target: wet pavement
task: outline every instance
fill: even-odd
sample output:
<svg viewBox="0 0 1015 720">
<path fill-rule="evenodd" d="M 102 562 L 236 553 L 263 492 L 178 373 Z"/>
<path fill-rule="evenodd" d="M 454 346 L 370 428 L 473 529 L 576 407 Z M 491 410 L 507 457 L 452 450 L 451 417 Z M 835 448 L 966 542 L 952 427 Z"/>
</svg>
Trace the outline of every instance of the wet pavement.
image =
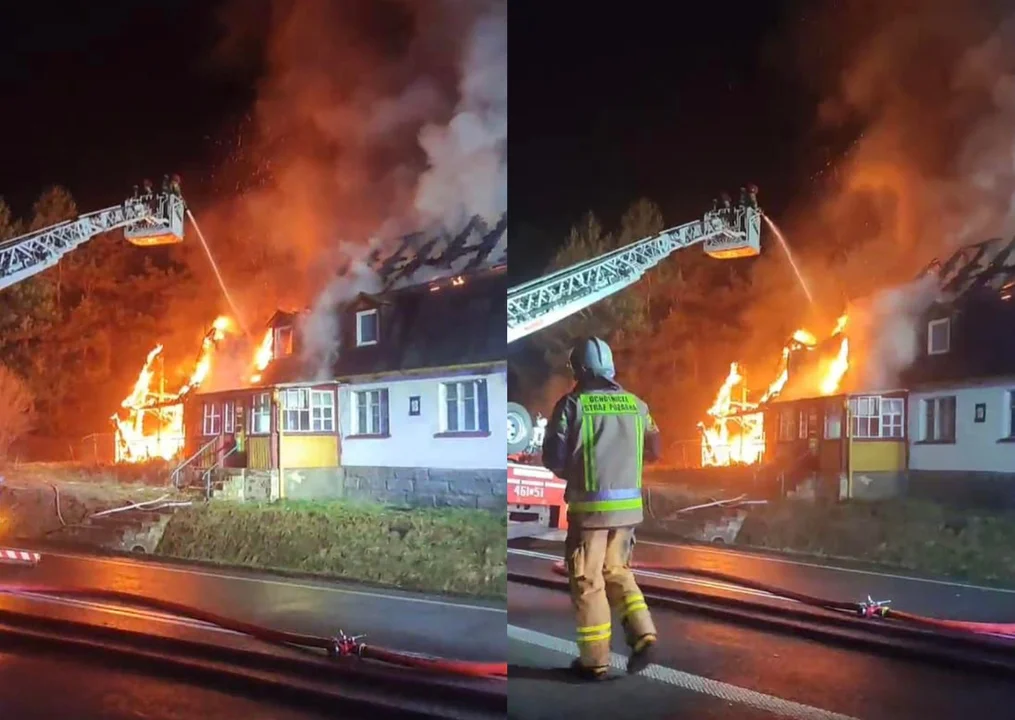
<svg viewBox="0 0 1015 720">
<path fill-rule="evenodd" d="M 44 551 L 42 561 L 35 568 L 0 567 L 0 583 L 103 588 L 150 595 L 281 630 L 331 636 L 341 630 L 350 635 L 365 635 L 364 642 L 383 647 L 469 660 L 502 661 L 507 652 L 505 604 L 501 603 L 407 593 L 325 581 L 286 578 L 263 573 L 249 573 L 126 559 L 93 557 Z M 91 614 L 105 622 L 111 617 L 165 617 L 156 612 L 112 608 L 108 602 L 68 598 L 53 599 L 41 597 L 31 599 L 32 612 L 48 613 L 73 612 L 83 619 Z M 0 607 L 25 608 L 26 601 L 0 595 Z M 175 619 L 165 625 L 184 629 L 194 622 Z"/>
<path fill-rule="evenodd" d="M 564 670 L 576 653 L 572 612 L 566 592 L 512 582 L 509 586 L 509 717 L 530 720 L 570 717 L 653 718 L 868 718 L 875 720 L 922 718 L 948 720 L 961 717 L 1004 718 L 1015 717 L 1015 682 L 835 646 L 782 633 L 767 632 L 659 608 L 653 610 L 661 639 L 658 656 L 650 674 L 631 678 L 615 668 L 615 679 L 592 685 L 574 682 Z M 707 548 L 673 547 L 638 541 L 636 561 L 706 568 L 846 600 L 884 593 L 903 608 L 931 614 L 972 619 L 1015 619 L 1015 597 L 1009 592 L 888 575 L 845 571 Z M 552 577 L 547 559 L 509 553 L 509 571 Z M 684 589 L 777 604 L 786 603 L 715 584 L 696 584 L 675 582 Z M 560 544 L 519 541 L 511 547 L 527 546 L 530 553 L 560 556 Z M 616 665 L 622 669 L 626 652 L 619 636 L 614 647 Z M 655 576 L 652 584 L 666 584 Z"/>
</svg>

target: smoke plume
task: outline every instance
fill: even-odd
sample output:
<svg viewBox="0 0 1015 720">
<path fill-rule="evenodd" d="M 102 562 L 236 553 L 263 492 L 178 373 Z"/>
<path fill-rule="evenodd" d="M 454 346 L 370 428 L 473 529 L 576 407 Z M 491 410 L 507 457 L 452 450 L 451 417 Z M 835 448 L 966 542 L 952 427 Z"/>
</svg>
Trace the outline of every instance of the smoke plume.
<svg viewBox="0 0 1015 720">
<path fill-rule="evenodd" d="M 803 84 L 821 100 L 804 152 L 812 169 L 819 168 L 792 211 L 779 220 L 809 279 L 820 279 L 818 305 L 827 316 L 834 316 L 846 302 L 877 295 L 867 325 L 882 328 L 885 338 L 871 338 L 876 347 L 857 346 L 858 353 L 875 352 L 885 372 L 894 372 L 911 354 L 914 320 L 933 298 L 913 277 L 934 257 L 948 256 L 957 246 L 1015 232 L 1015 12 L 1001 3 L 989 1 L 907 0 L 885 3 L 872 0 L 847 0 L 836 3 L 811 3 L 778 40 L 778 53 L 792 47 Z M 755 286 L 768 291 L 754 294 L 748 322 L 775 353 L 787 331 L 782 318 L 804 324 L 797 296 L 786 283 L 783 258 L 774 250 L 756 264 Z M 780 282 L 767 281 L 762 275 L 780 276 Z M 861 318 L 851 317 L 850 334 Z"/>
<path fill-rule="evenodd" d="M 230 65 L 260 61 L 265 69 L 250 119 L 253 131 L 236 149 L 220 180 L 227 198 L 202 212 L 201 221 L 213 245 L 230 244 L 222 254 L 227 276 L 242 280 L 240 304 L 249 316 L 267 318 L 276 307 L 313 307 L 305 323 L 304 350 L 324 366 L 337 334 L 334 305 L 379 287 L 368 255 L 393 251 L 404 233 L 443 228 L 452 234 L 474 214 L 493 219 L 506 211 L 506 0 L 235 0 L 222 17 L 228 31 L 218 59 Z"/>
<path fill-rule="evenodd" d="M 849 336 L 863 350 L 857 361 L 855 385 L 859 387 L 882 390 L 895 388 L 901 374 L 920 354 L 920 319 L 939 294 L 938 279 L 931 273 L 907 284 L 886 289 L 874 295 L 864 310 L 851 314 Z"/>
<path fill-rule="evenodd" d="M 248 130 L 219 174 L 220 201 L 200 210 L 199 219 L 242 296 L 247 315 L 266 317 L 277 306 L 309 306 L 345 263 L 350 246 L 367 244 L 374 237 L 387 240 L 458 211 L 447 188 L 453 180 L 471 191 L 466 205 L 479 205 L 485 188 L 496 186 L 495 168 L 504 176 L 503 153 L 495 164 L 498 111 L 505 126 L 503 107 L 498 109 L 494 48 L 506 14 L 505 0 L 236 0 L 222 15 L 226 34 L 218 60 L 227 65 L 257 62 L 264 66 Z M 507 74 L 501 73 L 501 98 Z"/>
</svg>

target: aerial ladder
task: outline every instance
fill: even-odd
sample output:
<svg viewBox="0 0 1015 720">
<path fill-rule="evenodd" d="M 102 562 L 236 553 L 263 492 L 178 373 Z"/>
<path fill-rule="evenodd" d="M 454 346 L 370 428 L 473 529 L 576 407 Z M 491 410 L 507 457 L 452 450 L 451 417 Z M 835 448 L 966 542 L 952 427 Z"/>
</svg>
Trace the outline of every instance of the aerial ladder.
<svg viewBox="0 0 1015 720">
<path fill-rule="evenodd" d="M 509 289 L 507 301 L 507 342 L 511 343 L 563 320 L 639 281 L 645 273 L 677 251 L 700 244 L 706 254 L 717 259 L 747 258 L 759 255 L 762 213 L 757 202 L 757 188 L 753 185 L 741 189 L 739 203 L 735 205 L 724 192 L 702 218 L 663 231 L 610 252 Z M 540 451 L 547 420 L 540 415 L 534 424 L 531 415 L 521 404 L 510 402 L 507 407 L 508 481 L 509 517 L 516 520 L 534 519 L 538 526 L 564 527 L 563 484 L 549 472 L 524 462 Z"/>
<path fill-rule="evenodd" d="M 184 219 L 186 208 L 180 189 L 179 178 L 175 177 L 164 180 L 161 192 L 156 192 L 150 182 L 146 181 L 140 191 L 136 188 L 133 195 L 121 204 L 0 242 L 0 291 L 55 266 L 64 255 L 76 249 L 97 235 L 122 228 L 126 240 L 136 246 L 148 247 L 179 243 L 184 238 Z"/>
</svg>

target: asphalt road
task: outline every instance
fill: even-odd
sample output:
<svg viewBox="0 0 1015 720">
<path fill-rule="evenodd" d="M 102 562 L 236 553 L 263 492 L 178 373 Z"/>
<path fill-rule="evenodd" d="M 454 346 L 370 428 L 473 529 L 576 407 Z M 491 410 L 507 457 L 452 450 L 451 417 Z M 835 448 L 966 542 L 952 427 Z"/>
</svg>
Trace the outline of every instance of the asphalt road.
<svg viewBox="0 0 1015 720">
<path fill-rule="evenodd" d="M 1015 622 L 1015 590 L 995 588 L 860 569 L 826 566 L 802 560 L 701 546 L 668 544 L 651 539 L 638 539 L 634 561 L 661 567 L 684 567 L 711 570 L 833 600 L 858 601 L 871 597 L 876 600 L 890 600 L 892 607 L 914 613 L 942 618 L 989 622 Z M 725 587 L 717 583 L 686 578 L 675 582 L 686 589 L 747 597 L 755 602 L 763 598 L 756 592 Z M 520 540 L 511 542 L 511 548 L 561 556 L 562 544 L 535 540 Z"/>
<path fill-rule="evenodd" d="M 263 699 L 245 698 L 173 680 L 114 670 L 107 667 L 94 667 L 78 662 L 65 662 L 46 657 L 0 653 L 0 716 L 21 720 L 51 720 L 55 718 L 73 718 L 77 720 L 176 720 L 183 718 L 201 718 L 207 720 L 231 720 L 235 718 L 283 720 L 304 720 L 334 716 L 299 711 L 266 703 Z M 56 681 L 59 685 L 59 692 L 50 691 Z"/>
<path fill-rule="evenodd" d="M 506 617 L 504 603 L 454 599 L 383 590 L 322 581 L 282 578 L 265 574 L 172 565 L 146 561 L 44 552 L 41 563 L 32 569 L 0 565 L 0 584 L 22 584 L 105 588 L 160 597 L 273 628 L 309 634 L 331 635 L 341 630 L 350 635 L 365 635 L 364 641 L 377 646 L 467 660 L 498 661 L 506 656 L 507 642 L 504 631 Z M 62 612 L 91 613 L 106 623 L 109 617 L 158 617 L 161 625 L 183 632 L 194 622 L 167 619 L 160 613 L 127 612 L 107 602 L 62 598 L 31 597 L 29 601 L 9 596 L 0 598 L 0 607 L 14 607 L 44 614 L 57 614 Z"/>
<path fill-rule="evenodd" d="M 661 636 L 660 652 L 650 676 L 628 678 L 616 669 L 616 679 L 590 686 L 572 681 L 565 669 L 577 652 L 571 608 L 566 593 L 514 583 L 509 584 L 509 717 L 527 720 L 567 717 L 708 718 L 854 718 L 894 720 L 913 718 L 1015 717 L 1015 683 L 862 652 L 784 634 L 767 632 L 656 608 L 654 614 Z M 1015 619 L 1015 598 L 1012 594 L 969 586 L 838 570 L 705 548 L 675 548 L 638 541 L 636 561 L 702 567 L 763 580 L 809 592 L 856 598 L 885 591 L 895 604 L 921 612 L 978 619 Z M 549 562 L 527 554 L 509 554 L 509 571 L 548 576 Z M 511 546 L 525 545 L 541 554 L 560 555 L 560 545 L 519 540 Z M 686 589 L 728 596 L 738 596 L 738 591 L 708 583 Z M 618 668 L 623 667 L 625 650 L 618 636 L 614 648 Z M 778 603 L 782 602 L 739 593 L 744 600 Z"/>
</svg>

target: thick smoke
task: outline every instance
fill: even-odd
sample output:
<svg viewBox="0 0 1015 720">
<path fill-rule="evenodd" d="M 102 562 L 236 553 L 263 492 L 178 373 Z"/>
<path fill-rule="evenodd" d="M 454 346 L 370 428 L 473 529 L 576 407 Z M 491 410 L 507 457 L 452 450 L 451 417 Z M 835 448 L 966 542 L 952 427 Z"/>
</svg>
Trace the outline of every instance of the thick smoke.
<svg viewBox="0 0 1015 720">
<path fill-rule="evenodd" d="M 910 354 L 915 320 L 934 298 L 924 284 L 912 280 L 931 258 L 950 255 L 957 246 L 1015 232 L 1015 13 L 1001 3 L 984 1 L 908 0 L 886 3 L 865 0 L 838 2 L 810 4 L 802 18 L 790 27 L 791 41 L 780 38 L 779 48 L 794 47 L 805 84 L 821 98 L 817 121 L 804 149 L 814 167 L 821 167 L 795 209 L 779 219 L 809 278 L 818 279 L 818 311 L 831 318 L 849 301 L 884 293 L 869 306 L 876 318 L 851 320 L 851 334 L 860 323 L 883 328 L 884 338 L 870 338 L 876 347 L 856 346 L 857 353 L 873 352 L 884 361 L 884 373 L 896 372 Z M 754 285 L 767 291 L 754 294 L 747 323 L 775 349 L 788 330 L 778 319 L 805 324 L 814 319 L 800 316 L 798 296 L 788 288 L 783 258 L 774 250 L 758 263 Z M 778 283 L 764 279 L 762 275 L 780 276 Z"/>
<path fill-rule="evenodd" d="M 491 6 L 488 13 L 478 18 L 471 30 L 459 87 L 460 99 L 453 118 L 446 126 L 430 124 L 421 129 L 419 140 L 428 157 L 428 167 L 420 179 L 415 196 L 415 208 L 426 226 L 438 221 L 447 230 L 455 232 L 464 226 L 472 216 L 477 215 L 492 223 L 507 210 L 507 178 L 506 155 L 507 131 L 507 48 L 506 3 Z"/>
<path fill-rule="evenodd" d="M 317 298 L 303 328 L 305 359 L 313 364 L 316 376 L 327 377 L 339 349 L 336 345 L 341 330 L 335 308 L 363 292 L 379 292 L 383 283 L 368 260 L 370 253 L 384 255 L 397 251 L 399 236 L 408 231 L 421 230 L 445 234 L 448 238 L 464 230 L 475 215 L 493 225 L 507 210 L 506 148 L 507 136 L 507 93 L 506 2 L 473 3 L 472 8 L 485 7 L 485 12 L 474 18 L 467 34 L 468 40 L 461 57 L 459 98 L 450 122 L 425 124 L 418 133 L 419 146 L 426 153 L 426 170 L 418 177 L 412 209 L 394 213 L 380 225 L 368 245 L 345 251 L 348 263 Z M 399 281 L 399 285 L 413 284 L 456 273 L 457 267 L 449 265 L 443 269 L 425 266 Z M 433 87 L 424 76 L 410 86 L 410 91 Z M 448 7 L 463 11 L 464 3 L 448 2 Z M 398 105 L 384 107 L 385 117 Z"/>
<path fill-rule="evenodd" d="M 276 307 L 312 307 L 305 347 L 317 359 L 327 355 L 336 329 L 330 316 L 334 304 L 378 287 L 365 261 L 370 250 L 390 251 L 404 233 L 445 225 L 451 233 L 470 214 L 494 215 L 506 209 L 506 0 L 235 0 L 222 18 L 228 31 L 219 60 L 263 63 L 264 70 L 250 122 L 254 131 L 239 144 L 218 180 L 228 198 L 201 212 L 202 226 L 216 249 L 227 245 L 219 257 L 248 317 L 267 318 Z"/>
<path fill-rule="evenodd" d="M 855 385 L 865 388 L 883 390 L 894 388 L 901 374 L 920 354 L 920 319 L 931 304 L 938 298 L 940 290 L 937 277 L 932 273 L 906 284 L 890 288 L 877 293 L 868 300 L 868 305 L 861 311 L 853 314 L 849 331 L 850 339 L 863 350 L 857 361 Z"/>
</svg>

